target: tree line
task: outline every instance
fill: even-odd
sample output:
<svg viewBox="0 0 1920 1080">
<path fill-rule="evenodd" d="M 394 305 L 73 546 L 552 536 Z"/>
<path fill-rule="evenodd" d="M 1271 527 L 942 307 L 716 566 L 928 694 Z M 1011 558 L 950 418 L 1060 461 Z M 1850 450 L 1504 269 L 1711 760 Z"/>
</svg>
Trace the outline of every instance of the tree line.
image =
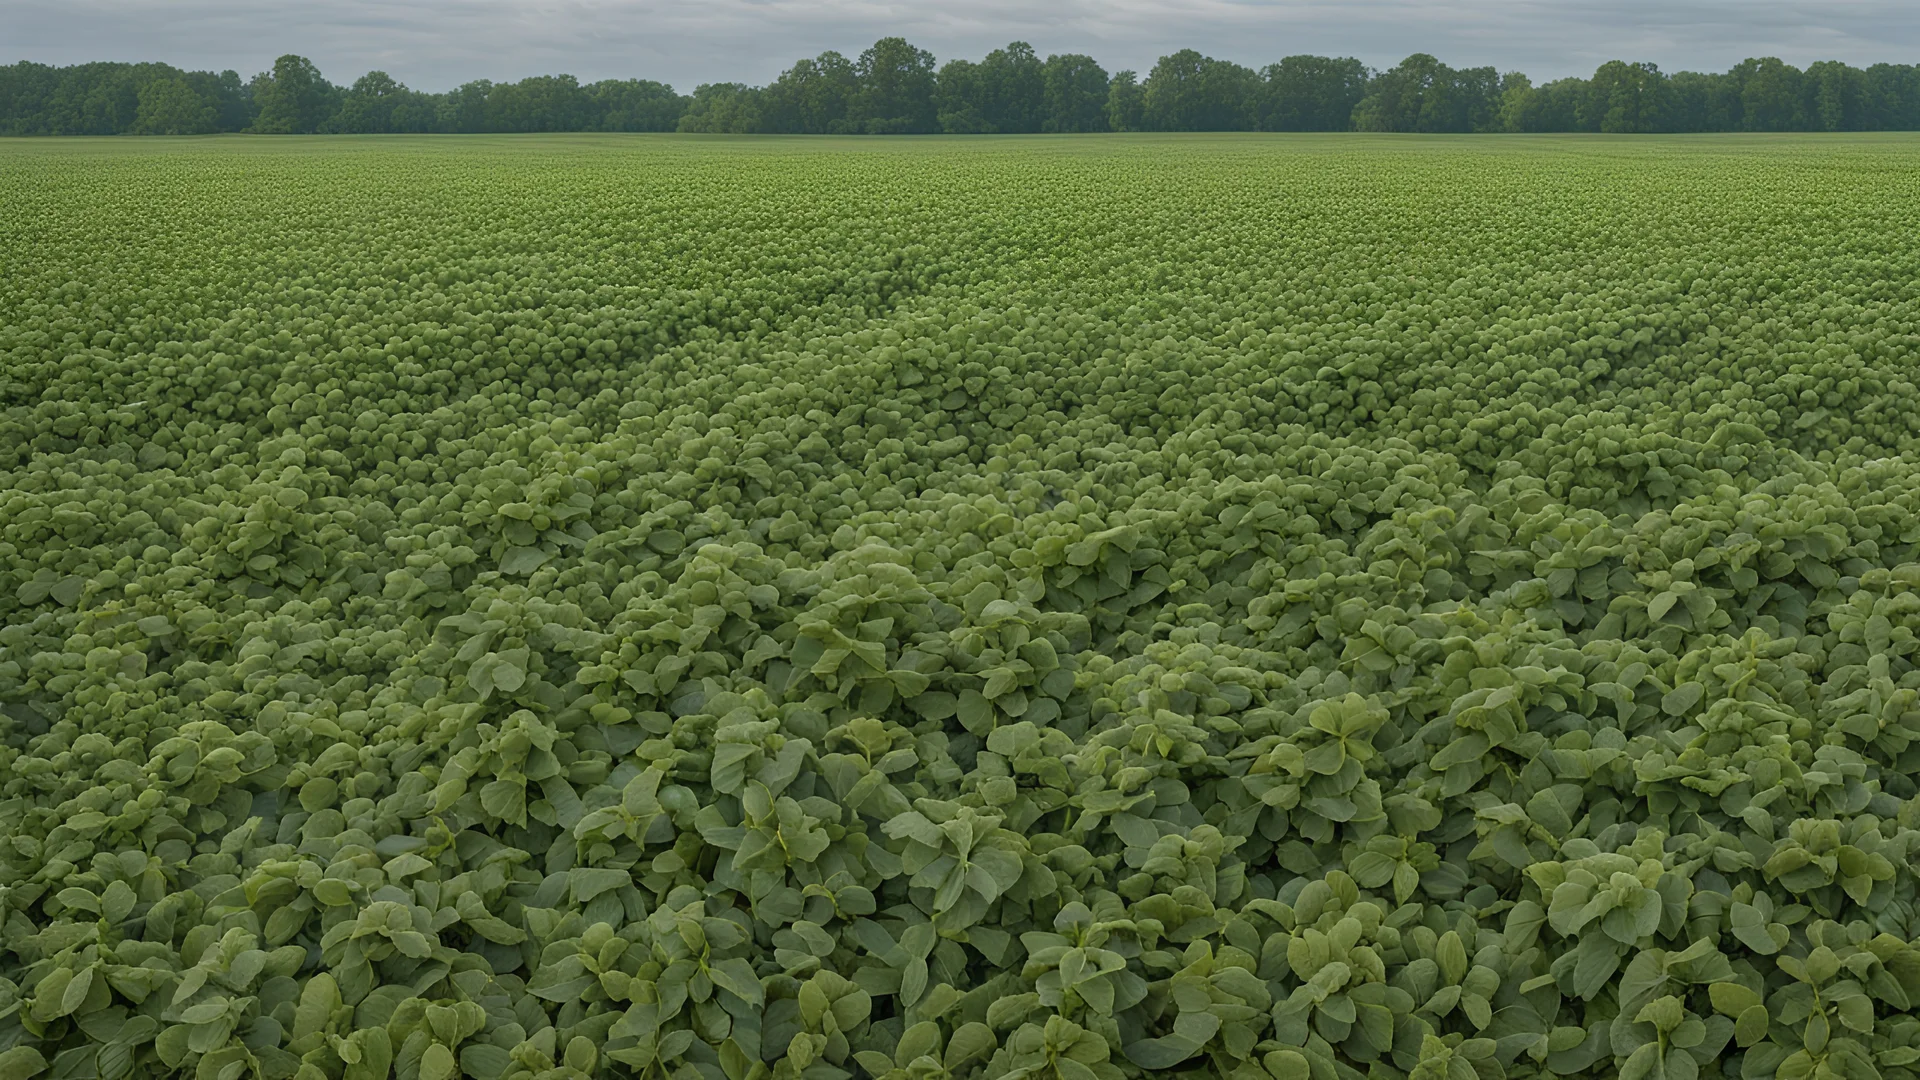
<svg viewBox="0 0 1920 1080">
<path fill-rule="evenodd" d="M 1184 50 L 1162 57 L 1144 77 L 1127 69 L 1110 74 L 1090 56 L 1063 53 L 1042 58 L 1026 43 L 1016 41 L 978 61 L 956 59 L 937 66 L 933 54 L 890 36 L 853 58 L 831 51 L 798 62 L 769 84 L 705 83 L 686 96 L 655 80 L 605 80 L 584 84 L 568 74 L 501 83 L 478 80 L 440 94 L 412 90 L 377 70 L 345 86 L 330 83 L 308 59 L 290 54 L 247 81 L 234 72 L 183 71 L 165 64 L 90 63 L 61 68 L 26 61 L 0 68 L 0 135 L 415 133 L 610 131 L 805 134 L 1044 133 L 1143 131 L 1599 132 L 1603 133 L 1920 130 L 1920 69 L 1913 65 L 1818 62 L 1801 69 L 1775 58 L 1747 59 L 1724 73 L 1662 72 L 1655 64 L 1609 61 L 1588 78 L 1564 78 L 1536 85 L 1524 74 L 1483 67 L 1456 69 L 1423 52 L 1381 72 L 1350 58 L 1294 55 L 1257 69 Z"/>
</svg>

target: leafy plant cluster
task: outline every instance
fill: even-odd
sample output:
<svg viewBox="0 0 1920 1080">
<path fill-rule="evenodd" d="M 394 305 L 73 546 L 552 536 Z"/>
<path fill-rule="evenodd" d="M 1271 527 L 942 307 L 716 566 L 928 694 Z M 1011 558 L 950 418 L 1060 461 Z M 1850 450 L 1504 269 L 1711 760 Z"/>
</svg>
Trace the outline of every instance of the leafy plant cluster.
<svg viewBox="0 0 1920 1080">
<path fill-rule="evenodd" d="M 1920 507 L 1911 358 L 1920 328 L 1904 144 L 1151 146 L 644 146 L 559 142 L 450 148 L 32 149 L 0 161 L 7 266 L 0 329 L 0 1077 L 311 1080 L 1231 1078 L 1235 1080 L 1914 1077 L 1919 1054 Z"/>
</svg>

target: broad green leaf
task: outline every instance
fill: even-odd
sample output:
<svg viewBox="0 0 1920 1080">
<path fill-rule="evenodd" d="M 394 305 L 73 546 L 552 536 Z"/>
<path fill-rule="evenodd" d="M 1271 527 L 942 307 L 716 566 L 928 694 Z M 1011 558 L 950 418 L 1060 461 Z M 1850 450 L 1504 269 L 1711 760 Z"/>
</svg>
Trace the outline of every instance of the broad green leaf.
<svg viewBox="0 0 1920 1080">
<path fill-rule="evenodd" d="M 1740 984 L 1728 981 L 1712 983 L 1708 988 L 1713 1007 L 1718 1011 L 1728 1016 L 1739 1017 L 1747 1010 L 1761 1004 L 1761 998 L 1759 994 Z"/>
<path fill-rule="evenodd" d="M 418 1070 L 419 1080 L 452 1080 L 459 1075 L 459 1066 L 452 1051 L 445 1044 L 433 1043 L 426 1048 L 419 1061 Z"/>
<path fill-rule="evenodd" d="M 500 559 L 499 568 L 501 573 L 510 575 L 523 576 L 530 574 L 545 564 L 550 556 L 540 548 L 522 547 L 510 547 Z"/>
<path fill-rule="evenodd" d="M 1685 714 L 1695 707 L 1702 698 L 1706 689 L 1700 682 L 1689 682 L 1678 685 L 1662 698 L 1662 709 L 1670 715 L 1677 716 Z"/>
<path fill-rule="evenodd" d="M 512 1059 L 506 1050 L 486 1043 L 473 1042 L 459 1049 L 459 1062 L 463 1074 L 476 1080 L 496 1080 L 507 1072 L 512 1066 Z"/>
<path fill-rule="evenodd" d="M 988 698 L 973 690 L 966 690 L 959 695 L 956 712 L 958 721 L 966 730 L 978 735 L 986 735 L 994 726 L 994 710 Z"/>
<path fill-rule="evenodd" d="M 1742 1048 L 1754 1045 L 1766 1036 L 1770 1019 L 1766 1009 L 1761 1005 L 1753 1005 L 1742 1011 L 1737 1018 L 1734 1037 Z"/>
<path fill-rule="evenodd" d="M 1765 918 L 1754 908 L 1748 905 L 1736 903 L 1729 910 L 1728 927 L 1733 936 L 1749 949 L 1760 954 L 1769 955 L 1778 951 L 1780 946 L 1769 932 Z"/>
<path fill-rule="evenodd" d="M 744 959 L 732 958 L 714 964 L 707 970 L 714 984 L 757 1008 L 765 1001 L 761 981 L 755 976 L 751 967 Z"/>
<path fill-rule="evenodd" d="M 47 1069 L 48 1062 L 36 1048 L 26 1045 L 17 1045 L 0 1053 L 0 1078 L 7 1080 L 26 1080 Z"/>
<path fill-rule="evenodd" d="M 632 879 L 628 872 L 620 870 L 577 867 L 568 872 L 569 890 L 575 903 L 584 904 L 611 890 L 632 886 Z"/>
<path fill-rule="evenodd" d="M 990 1028 L 984 1023 L 970 1022 L 957 1027 L 948 1039 L 943 1064 L 951 1072 L 956 1072 L 972 1062 L 982 1060 L 992 1053 L 996 1046 L 996 1041 Z"/>
</svg>

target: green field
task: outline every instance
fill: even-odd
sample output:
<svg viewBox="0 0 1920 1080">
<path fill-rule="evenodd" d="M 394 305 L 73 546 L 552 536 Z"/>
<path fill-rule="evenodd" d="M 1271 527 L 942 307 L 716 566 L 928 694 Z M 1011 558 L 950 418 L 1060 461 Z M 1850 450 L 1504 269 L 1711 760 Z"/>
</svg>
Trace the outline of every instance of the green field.
<svg viewBox="0 0 1920 1080">
<path fill-rule="evenodd" d="M 944 1079 L 1490 1080 L 1529 1077 L 1915 1079 L 1920 1038 L 1920 136 L 1122 136 L 850 139 L 567 135 L 0 141 L 0 1080 L 195 1076 L 197 1080 Z"/>
</svg>

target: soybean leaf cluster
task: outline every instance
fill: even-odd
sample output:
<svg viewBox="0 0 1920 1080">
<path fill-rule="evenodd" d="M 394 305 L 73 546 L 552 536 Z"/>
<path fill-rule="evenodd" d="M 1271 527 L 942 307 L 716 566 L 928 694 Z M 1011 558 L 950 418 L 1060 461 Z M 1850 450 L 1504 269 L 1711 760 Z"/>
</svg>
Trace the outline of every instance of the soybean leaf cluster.
<svg viewBox="0 0 1920 1080">
<path fill-rule="evenodd" d="M 1836 1077 L 1911 1080 L 1919 1054 L 1920 451 L 1913 142 L 1041 141 L 999 144 L 553 140 L 30 147 L 0 166 L 0 904 L 0 1074 L 8 1078 L 874 1080 Z"/>
</svg>

